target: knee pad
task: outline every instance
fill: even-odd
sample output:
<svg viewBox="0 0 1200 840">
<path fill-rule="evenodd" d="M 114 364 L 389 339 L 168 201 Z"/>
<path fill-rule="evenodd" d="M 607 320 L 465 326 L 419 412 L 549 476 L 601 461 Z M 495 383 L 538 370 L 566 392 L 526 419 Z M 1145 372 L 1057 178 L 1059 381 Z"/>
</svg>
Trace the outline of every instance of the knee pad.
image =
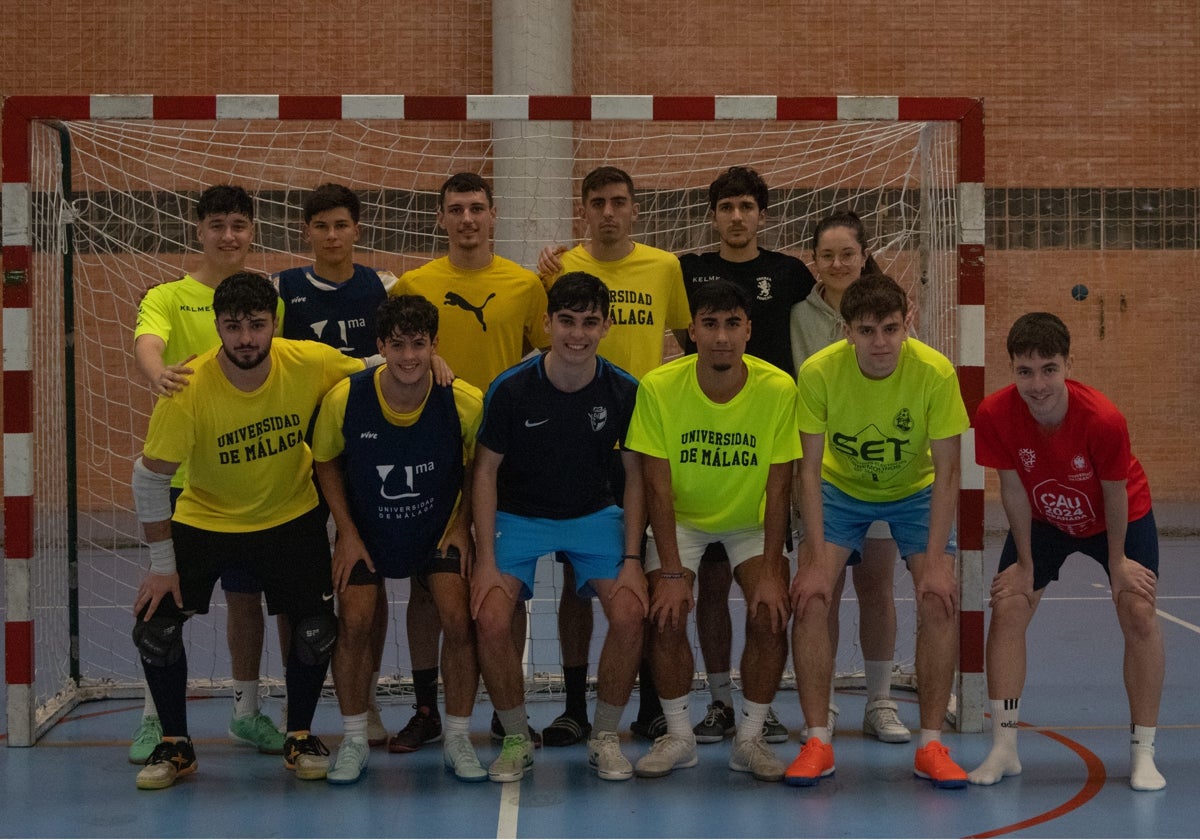
<svg viewBox="0 0 1200 840">
<path fill-rule="evenodd" d="M 337 638 L 337 626 L 336 619 L 332 614 L 323 612 L 309 615 L 296 622 L 292 632 L 292 649 L 301 663 L 312 666 L 324 666 L 330 661 Z"/>
<path fill-rule="evenodd" d="M 184 650 L 182 635 L 183 621 L 180 616 L 167 616 L 156 613 L 148 622 L 138 618 L 133 631 L 133 640 L 142 657 L 144 663 L 154 667 L 167 667 L 175 664 L 182 657 Z"/>
</svg>

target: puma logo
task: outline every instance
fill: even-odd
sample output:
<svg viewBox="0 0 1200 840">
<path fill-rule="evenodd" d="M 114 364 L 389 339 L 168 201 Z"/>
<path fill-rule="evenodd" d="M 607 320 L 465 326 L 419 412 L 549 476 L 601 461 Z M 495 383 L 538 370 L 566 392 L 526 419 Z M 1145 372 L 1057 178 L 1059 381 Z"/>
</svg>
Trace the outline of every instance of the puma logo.
<svg viewBox="0 0 1200 840">
<path fill-rule="evenodd" d="M 466 299 L 454 292 L 448 292 L 445 294 L 444 305 L 449 306 L 453 305 L 473 313 L 486 333 L 487 327 L 484 317 L 484 309 L 490 300 L 495 297 L 495 293 L 490 293 L 481 305 L 477 307 L 468 302 Z"/>
</svg>

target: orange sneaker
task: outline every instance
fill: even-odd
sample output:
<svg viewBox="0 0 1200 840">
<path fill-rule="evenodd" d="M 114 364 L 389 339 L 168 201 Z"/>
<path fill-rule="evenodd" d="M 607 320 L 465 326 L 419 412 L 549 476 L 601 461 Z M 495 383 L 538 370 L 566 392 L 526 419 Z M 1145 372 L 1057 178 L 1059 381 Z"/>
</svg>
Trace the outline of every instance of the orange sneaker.
<svg viewBox="0 0 1200 840">
<path fill-rule="evenodd" d="M 950 758 L 948 749 L 939 742 L 935 741 L 916 751 L 914 766 L 914 776 L 930 780 L 935 787 L 946 789 L 966 788 L 969 776 Z"/>
<path fill-rule="evenodd" d="M 815 786 L 821 778 L 834 775 L 835 769 L 834 752 L 831 744 L 822 743 L 818 738 L 810 738 L 803 746 L 798 756 L 786 770 L 785 781 L 790 786 Z"/>
</svg>

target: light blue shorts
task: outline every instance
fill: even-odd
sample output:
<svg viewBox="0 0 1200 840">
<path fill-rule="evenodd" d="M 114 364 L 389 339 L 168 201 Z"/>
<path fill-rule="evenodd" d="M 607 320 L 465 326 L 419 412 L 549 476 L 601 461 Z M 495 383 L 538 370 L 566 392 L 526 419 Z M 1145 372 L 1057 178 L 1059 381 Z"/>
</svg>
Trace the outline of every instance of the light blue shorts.
<svg viewBox="0 0 1200 840">
<path fill-rule="evenodd" d="M 867 502 L 848 495 L 827 481 L 822 480 L 822 494 L 824 521 L 824 532 L 826 541 L 860 553 L 872 523 L 879 521 L 886 522 L 902 556 L 906 559 L 914 554 L 924 552 L 928 546 L 930 506 L 932 486 L 923 489 L 905 498 L 891 502 Z M 947 554 L 953 555 L 957 553 L 956 530 L 952 523 L 945 550 Z"/>
<path fill-rule="evenodd" d="M 564 553 L 575 571 L 577 594 L 586 599 L 597 594 L 588 582 L 594 579 L 615 580 L 623 562 L 624 544 L 624 523 L 622 509 L 613 505 L 586 516 L 564 520 L 519 516 L 498 511 L 496 515 L 495 555 L 499 571 L 517 578 L 522 584 L 521 598 L 527 601 L 533 594 L 537 561 L 539 557 L 556 552 Z"/>
</svg>

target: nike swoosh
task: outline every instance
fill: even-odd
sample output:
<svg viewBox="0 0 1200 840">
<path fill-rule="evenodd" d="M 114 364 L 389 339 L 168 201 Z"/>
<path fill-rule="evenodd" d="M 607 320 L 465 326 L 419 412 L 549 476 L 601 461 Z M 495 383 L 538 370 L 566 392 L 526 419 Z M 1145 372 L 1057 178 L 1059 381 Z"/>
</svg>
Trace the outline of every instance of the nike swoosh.
<svg viewBox="0 0 1200 840">
<path fill-rule="evenodd" d="M 327 593 L 327 594 L 323 593 L 321 597 L 322 597 L 322 601 L 327 602 L 332 601 L 335 595 L 331 592 Z"/>
<path fill-rule="evenodd" d="M 531 428 L 539 426 L 549 422 L 549 418 L 546 418 L 539 421 L 535 421 L 525 420 L 525 428 Z"/>
</svg>

